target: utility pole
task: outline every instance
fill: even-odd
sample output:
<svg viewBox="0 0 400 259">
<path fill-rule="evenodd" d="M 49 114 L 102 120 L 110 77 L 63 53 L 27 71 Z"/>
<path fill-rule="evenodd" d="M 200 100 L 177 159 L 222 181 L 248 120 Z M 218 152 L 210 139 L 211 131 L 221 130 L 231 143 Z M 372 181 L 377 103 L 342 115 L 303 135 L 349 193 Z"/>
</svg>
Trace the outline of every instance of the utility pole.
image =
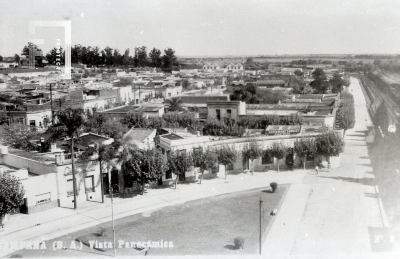
<svg viewBox="0 0 400 259">
<path fill-rule="evenodd" d="M 259 253 L 261 256 L 262 250 L 262 204 L 263 200 L 262 202 L 261 197 L 260 195 L 260 209 L 259 207 L 260 213 L 260 220 L 259 224 L 260 228 L 259 243 Z"/>
<path fill-rule="evenodd" d="M 53 106 L 52 93 L 52 85 L 50 82 L 50 95 L 51 107 L 52 125 L 54 125 L 54 117 L 53 108 L 52 104 Z"/>
</svg>

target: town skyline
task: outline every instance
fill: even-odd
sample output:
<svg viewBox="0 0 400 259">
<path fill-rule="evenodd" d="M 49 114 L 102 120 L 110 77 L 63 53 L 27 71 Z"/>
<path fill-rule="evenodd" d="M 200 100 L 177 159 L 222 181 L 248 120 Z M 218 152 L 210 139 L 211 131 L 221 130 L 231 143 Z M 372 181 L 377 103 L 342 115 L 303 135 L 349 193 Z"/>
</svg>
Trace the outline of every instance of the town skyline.
<svg viewBox="0 0 400 259">
<path fill-rule="evenodd" d="M 248 56 L 271 55 L 350 54 L 393 54 L 400 53 L 400 40 L 398 36 L 400 17 L 400 4 L 387 1 L 354 1 L 350 3 L 343 1 L 327 2 L 307 1 L 299 3 L 295 1 L 254 1 L 247 3 L 240 1 L 186 1 L 182 2 L 171 0 L 167 1 L 87 1 L 73 4 L 69 1 L 36 1 L 28 9 L 26 1 L 15 2 L 1 1 L 7 11 L 0 19 L 0 32 L 4 37 L 0 38 L 0 56 L 9 56 L 20 55 L 23 48 L 31 38 L 43 38 L 46 44 L 39 46 L 46 53 L 55 46 L 55 38 L 63 38 L 63 32 L 58 28 L 42 28 L 37 30 L 35 35 L 29 35 L 29 21 L 71 20 L 72 29 L 72 46 L 79 44 L 86 46 L 98 46 L 102 49 L 108 46 L 124 51 L 128 48 L 147 46 L 163 50 L 170 47 L 175 50 L 178 57 Z M 19 19 L 11 19 L 15 11 L 21 14 Z"/>
</svg>

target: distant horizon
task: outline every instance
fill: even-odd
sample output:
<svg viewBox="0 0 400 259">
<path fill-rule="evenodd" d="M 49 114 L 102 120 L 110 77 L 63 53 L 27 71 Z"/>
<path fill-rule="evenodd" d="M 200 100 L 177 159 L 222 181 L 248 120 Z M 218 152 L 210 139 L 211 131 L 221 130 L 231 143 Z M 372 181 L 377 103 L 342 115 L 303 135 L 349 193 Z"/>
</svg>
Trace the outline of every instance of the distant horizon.
<svg viewBox="0 0 400 259">
<path fill-rule="evenodd" d="M 270 54 L 248 55 L 205 55 L 199 56 L 201 55 L 195 56 L 197 55 L 191 56 L 186 56 L 177 54 L 175 55 L 179 58 L 246 58 L 253 57 L 251 58 L 264 57 L 299 57 L 297 56 L 305 57 L 318 56 L 316 57 L 323 56 L 329 56 L 333 57 L 344 56 L 359 56 L 363 55 L 370 56 L 400 56 L 400 53 L 387 54 L 383 53 L 373 53 L 351 54 L 328 54 L 324 53 L 326 54 Z M 9 58 L 14 57 L 15 54 L 11 56 L 4 56 L 0 54 L 3 58 Z M 43 51 L 44 57 L 48 52 Z M 23 55 L 16 53 L 17 54 L 21 57 Z"/>
<path fill-rule="evenodd" d="M 3 12 L 0 18 L 0 55 L 7 57 L 21 54 L 23 48 L 30 39 L 43 39 L 44 44 L 39 46 L 46 54 L 56 45 L 56 39 L 64 40 L 63 28 L 50 27 L 37 28 L 34 35 L 29 35 L 29 23 L 33 21 L 71 21 L 71 40 L 72 46 L 79 44 L 86 46 L 92 45 L 104 49 L 107 45 L 124 53 L 128 47 L 132 57 L 135 47 L 147 46 L 149 51 L 154 47 L 161 50 L 172 48 L 179 57 L 231 56 L 242 56 L 325 55 L 346 55 L 334 53 L 352 53 L 349 55 L 366 55 L 371 52 L 377 55 L 395 55 L 400 52 L 400 1 L 376 0 L 343 0 L 329 1 L 307 0 L 300 1 L 292 0 L 253 0 L 249 1 L 237 0 L 208 0 L 204 1 L 190 0 L 181 1 L 177 0 L 87 0 L 83 1 L 61 0 L 26 0 L 14 1 L 0 0 Z"/>
</svg>

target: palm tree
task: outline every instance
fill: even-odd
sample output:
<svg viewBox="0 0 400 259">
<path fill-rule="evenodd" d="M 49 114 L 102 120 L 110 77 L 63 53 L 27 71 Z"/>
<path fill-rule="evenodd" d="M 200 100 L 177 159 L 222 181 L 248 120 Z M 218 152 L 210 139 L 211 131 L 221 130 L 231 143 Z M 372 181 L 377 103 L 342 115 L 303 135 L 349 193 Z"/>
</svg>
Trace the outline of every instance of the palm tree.
<svg viewBox="0 0 400 259">
<path fill-rule="evenodd" d="M 168 106 L 168 111 L 178 111 L 182 110 L 181 103 L 181 101 L 179 97 L 172 97 L 174 98 L 170 98 L 165 101 L 167 106 Z"/>
<path fill-rule="evenodd" d="M 76 191 L 77 193 L 76 186 L 76 181 L 74 163 L 74 139 L 78 134 L 79 130 L 83 125 L 85 121 L 85 114 L 82 108 L 68 108 L 61 111 L 56 115 L 56 124 L 52 125 L 49 129 L 54 134 L 52 138 L 57 138 L 64 135 L 68 136 L 70 138 L 71 154 L 71 161 L 73 181 L 74 208 L 75 209 L 77 208 Z"/>
</svg>

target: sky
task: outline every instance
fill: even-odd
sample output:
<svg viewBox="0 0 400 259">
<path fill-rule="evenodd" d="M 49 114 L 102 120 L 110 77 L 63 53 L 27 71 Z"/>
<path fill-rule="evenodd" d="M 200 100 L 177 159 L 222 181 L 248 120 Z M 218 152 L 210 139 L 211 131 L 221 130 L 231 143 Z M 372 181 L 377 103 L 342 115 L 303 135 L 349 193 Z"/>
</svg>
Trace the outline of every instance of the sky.
<svg viewBox="0 0 400 259">
<path fill-rule="evenodd" d="M 163 50 L 169 47 L 175 50 L 176 55 L 185 57 L 212 56 L 243 56 L 297 54 L 400 54 L 400 0 L 353 0 L 233 0 L 72 0 L 35 0 L 31 1 L 17 0 L 0 0 L 0 54 L 4 57 L 19 54 L 30 39 L 44 39 L 44 44 L 39 46 L 46 53 L 55 46 L 59 38 L 64 45 L 64 30 L 60 27 L 38 27 L 34 35 L 29 35 L 29 21 L 71 21 L 72 45 L 79 44 L 86 46 L 98 46 L 102 49 L 108 46 L 119 49 L 122 54 L 128 47 L 132 56 L 135 47 L 145 46 L 149 49 L 155 48 Z"/>
</svg>

